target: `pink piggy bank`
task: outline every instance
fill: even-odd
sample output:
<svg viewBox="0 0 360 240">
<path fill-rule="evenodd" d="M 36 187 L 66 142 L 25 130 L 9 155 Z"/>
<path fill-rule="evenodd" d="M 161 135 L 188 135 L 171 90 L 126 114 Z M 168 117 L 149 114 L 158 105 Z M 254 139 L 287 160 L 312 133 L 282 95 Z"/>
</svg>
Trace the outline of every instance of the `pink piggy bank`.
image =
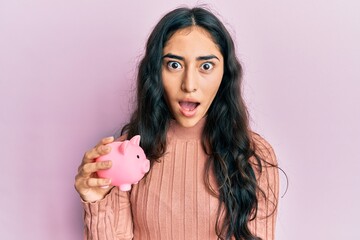
<svg viewBox="0 0 360 240">
<path fill-rule="evenodd" d="M 107 145 L 111 147 L 111 152 L 96 159 L 97 162 L 100 161 L 112 160 L 112 168 L 105 170 L 99 170 L 97 173 L 99 177 L 111 179 L 111 184 L 115 186 L 119 186 L 121 191 L 127 191 L 131 190 L 131 184 L 135 184 L 142 179 L 145 174 L 149 171 L 150 167 L 150 161 L 146 157 L 143 150 L 139 145 L 141 136 L 137 135 L 132 138 L 128 140 L 121 142 L 113 142 Z"/>
</svg>

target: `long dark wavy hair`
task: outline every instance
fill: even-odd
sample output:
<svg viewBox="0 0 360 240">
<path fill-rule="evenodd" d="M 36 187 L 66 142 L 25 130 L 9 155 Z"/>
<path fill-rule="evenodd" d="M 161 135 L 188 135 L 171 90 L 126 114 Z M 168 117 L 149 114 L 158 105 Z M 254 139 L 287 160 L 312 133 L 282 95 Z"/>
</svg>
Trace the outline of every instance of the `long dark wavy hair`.
<svg viewBox="0 0 360 240">
<path fill-rule="evenodd" d="M 254 170 L 249 161 L 250 157 L 255 157 L 257 168 L 261 173 L 262 163 L 260 157 L 256 155 L 255 150 L 251 143 L 248 121 L 248 113 L 241 94 L 242 68 L 236 56 L 234 43 L 228 31 L 219 19 L 212 13 L 205 8 L 196 8 L 178 8 L 165 15 L 157 24 L 148 38 L 145 55 L 139 65 L 137 80 L 137 106 L 129 122 L 122 130 L 122 134 L 126 133 L 128 138 L 138 134 L 141 134 L 141 145 L 152 164 L 165 154 L 166 146 L 166 135 L 172 115 L 165 101 L 161 76 L 163 48 L 168 40 L 177 30 L 196 25 L 204 29 L 210 33 L 214 42 L 218 45 L 224 59 L 224 74 L 218 91 L 208 111 L 205 125 L 202 135 L 202 143 L 205 151 L 209 156 L 204 177 L 209 190 L 216 194 L 209 182 L 209 172 L 213 170 L 218 184 L 217 195 L 220 201 L 218 215 L 216 223 L 216 233 L 220 239 L 229 239 L 233 237 L 240 240 L 250 240 L 261 239 L 251 234 L 247 223 L 255 218 L 258 207 L 258 201 L 257 194 L 260 190 L 256 179 Z M 222 214 L 221 205 L 225 207 L 225 217 L 220 227 L 220 218 Z"/>
</svg>

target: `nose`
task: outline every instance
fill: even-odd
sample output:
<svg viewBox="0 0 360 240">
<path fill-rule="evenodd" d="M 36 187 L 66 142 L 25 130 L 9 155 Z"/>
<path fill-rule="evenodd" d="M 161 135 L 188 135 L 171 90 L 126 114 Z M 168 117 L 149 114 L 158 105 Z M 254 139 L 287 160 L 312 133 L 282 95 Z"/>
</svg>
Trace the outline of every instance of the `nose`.
<svg viewBox="0 0 360 240">
<path fill-rule="evenodd" d="M 181 88 L 184 92 L 191 93 L 196 91 L 198 87 L 197 80 L 198 76 L 196 75 L 196 71 L 191 69 L 192 68 L 188 68 L 185 72 L 181 87 Z"/>
<path fill-rule="evenodd" d="M 150 167 L 150 162 L 147 158 L 143 164 L 142 170 L 141 168 L 143 174 L 147 173 L 149 171 Z"/>
</svg>

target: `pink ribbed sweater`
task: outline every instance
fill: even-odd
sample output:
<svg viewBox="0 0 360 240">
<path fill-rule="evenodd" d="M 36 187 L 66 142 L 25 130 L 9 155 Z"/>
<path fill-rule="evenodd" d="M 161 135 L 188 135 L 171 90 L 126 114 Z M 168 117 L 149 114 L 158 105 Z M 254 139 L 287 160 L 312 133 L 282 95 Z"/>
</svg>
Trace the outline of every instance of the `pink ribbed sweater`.
<svg viewBox="0 0 360 240">
<path fill-rule="evenodd" d="M 85 213 L 84 217 L 85 229 L 85 239 L 98 240 L 128 239 L 141 240 L 171 240 L 184 239 L 189 240 L 193 239 L 199 240 L 216 239 L 215 226 L 219 199 L 211 195 L 204 182 L 204 173 L 206 157 L 201 144 L 201 133 L 205 122 L 204 118 L 195 126 L 191 128 L 183 128 L 173 120 L 168 132 L 167 152 L 161 160 L 155 163 L 146 177 L 133 187 L 130 192 L 122 192 L 115 186 L 103 200 L 93 203 L 83 203 Z M 268 218 L 264 217 L 275 210 L 272 203 L 278 196 L 278 168 L 264 166 L 261 176 L 257 175 L 260 186 L 267 194 L 268 202 L 260 197 L 257 219 L 248 223 L 251 231 L 264 240 L 270 240 L 274 239 L 276 212 Z M 270 163 L 276 163 L 275 155 L 270 145 L 262 138 L 254 134 L 253 141 L 257 149 L 257 153 Z M 216 189 L 216 183 L 212 173 L 210 179 L 211 185 Z"/>
</svg>

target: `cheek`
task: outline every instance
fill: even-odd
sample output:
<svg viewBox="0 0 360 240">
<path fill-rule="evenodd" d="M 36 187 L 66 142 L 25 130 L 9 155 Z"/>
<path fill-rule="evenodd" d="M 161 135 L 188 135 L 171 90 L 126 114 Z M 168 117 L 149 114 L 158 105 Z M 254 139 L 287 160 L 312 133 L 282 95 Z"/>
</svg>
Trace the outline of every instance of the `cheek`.
<svg viewBox="0 0 360 240">
<path fill-rule="evenodd" d="M 163 81 L 163 86 L 165 99 L 169 100 L 167 99 L 171 98 L 171 88 L 167 83 L 166 81 Z"/>
<path fill-rule="evenodd" d="M 181 82 L 180 79 L 181 79 L 177 73 L 176 75 L 174 74 L 168 73 L 165 71 L 166 72 L 162 72 L 162 85 L 167 99 L 170 100 L 176 98 L 177 95 L 179 91 Z"/>
<path fill-rule="evenodd" d="M 162 85 L 164 90 L 164 94 L 167 99 L 168 97 L 168 88 L 169 90 L 168 85 L 168 80 L 166 74 L 162 71 L 161 77 L 162 79 Z"/>
<path fill-rule="evenodd" d="M 207 93 L 209 97 L 210 95 L 212 99 L 214 98 L 217 93 L 218 90 L 220 86 L 222 79 L 222 75 L 217 75 L 210 79 L 208 80 L 209 84 L 207 86 Z"/>
<path fill-rule="evenodd" d="M 175 96 L 173 96 L 174 94 L 172 92 L 173 89 L 169 83 L 168 78 L 166 81 L 166 78 L 163 77 L 162 83 L 164 92 L 164 98 L 167 105 L 169 109 L 172 109 L 171 102 L 172 102 L 171 99 Z M 163 80 L 165 79 L 165 81 Z"/>
</svg>

